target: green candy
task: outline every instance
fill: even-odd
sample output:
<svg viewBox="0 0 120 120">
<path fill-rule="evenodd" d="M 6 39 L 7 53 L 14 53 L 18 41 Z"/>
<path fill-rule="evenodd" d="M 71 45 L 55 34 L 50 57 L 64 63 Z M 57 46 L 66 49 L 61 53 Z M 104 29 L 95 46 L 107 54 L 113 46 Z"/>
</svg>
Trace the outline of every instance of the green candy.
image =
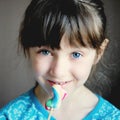
<svg viewBox="0 0 120 120">
<path fill-rule="evenodd" d="M 50 98 L 46 103 L 47 107 L 51 107 L 50 108 L 53 106 L 52 101 Z"/>
</svg>

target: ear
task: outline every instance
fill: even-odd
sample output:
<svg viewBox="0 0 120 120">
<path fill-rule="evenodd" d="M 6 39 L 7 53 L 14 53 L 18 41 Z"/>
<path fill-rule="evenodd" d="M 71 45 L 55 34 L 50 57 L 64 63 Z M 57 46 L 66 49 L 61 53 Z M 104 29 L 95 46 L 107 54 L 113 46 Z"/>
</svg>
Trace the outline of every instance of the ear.
<svg viewBox="0 0 120 120">
<path fill-rule="evenodd" d="M 107 40 L 106 38 L 102 43 L 99 50 L 98 49 L 95 61 L 95 64 L 97 64 L 103 55 L 106 48 L 109 42 L 108 38 Z"/>
</svg>

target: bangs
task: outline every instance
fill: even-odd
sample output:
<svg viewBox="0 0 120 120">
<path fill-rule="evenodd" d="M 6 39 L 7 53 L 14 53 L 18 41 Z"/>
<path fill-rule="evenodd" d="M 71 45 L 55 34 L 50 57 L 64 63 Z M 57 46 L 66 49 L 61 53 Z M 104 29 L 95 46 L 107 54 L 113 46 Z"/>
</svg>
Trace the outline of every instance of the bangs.
<svg viewBox="0 0 120 120">
<path fill-rule="evenodd" d="M 25 18 L 27 22 L 23 21 L 23 29 L 22 27 L 20 36 L 21 42 L 25 49 L 32 47 L 41 46 L 48 46 L 52 48 L 53 49 L 59 49 L 60 47 L 60 41 L 64 34 L 66 34 L 70 43 L 70 45 L 78 45 L 86 47 L 96 48 L 100 48 L 99 47 L 102 42 L 101 38 L 102 40 L 104 37 L 102 31 L 102 24 L 100 18 L 97 17 L 97 13 L 94 12 L 94 9 L 95 8 L 90 7 L 90 6 L 79 3 L 79 7 L 76 3 L 70 3 L 66 5 L 69 7 L 63 6 L 62 7 L 60 3 L 56 3 L 56 5 L 55 5 L 50 2 L 49 4 L 44 3 L 40 3 L 30 12 L 28 14 L 26 10 L 26 18 Z M 90 10 L 92 10 L 93 12 L 89 13 Z M 30 5 L 28 9 L 29 11 L 30 7 Z M 29 16 L 27 19 L 27 15 Z"/>
</svg>

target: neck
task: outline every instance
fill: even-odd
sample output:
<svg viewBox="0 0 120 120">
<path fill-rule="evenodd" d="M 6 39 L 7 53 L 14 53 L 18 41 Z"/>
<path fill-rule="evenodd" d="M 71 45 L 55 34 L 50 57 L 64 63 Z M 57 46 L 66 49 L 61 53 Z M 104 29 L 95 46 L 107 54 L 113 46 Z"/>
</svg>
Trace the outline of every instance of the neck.
<svg viewBox="0 0 120 120">
<path fill-rule="evenodd" d="M 64 104 L 69 104 L 69 102 L 73 102 L 73 104 L 78 103 L 79 104 L 79 108 L 84 108 L 85 106 L 85 108 L 89 107 L 94 106 L 94 103 L 95 105 L 98 101 L 98 100 L 97 96 L 93 93 L 87 88 L 84 86 L 79 87 L 76 91 L 73 91 L 75 92 L 71 94 L 67 97 L 66 98 L 63 102 L 63 104 L 66 103 Z"/>
</svg>

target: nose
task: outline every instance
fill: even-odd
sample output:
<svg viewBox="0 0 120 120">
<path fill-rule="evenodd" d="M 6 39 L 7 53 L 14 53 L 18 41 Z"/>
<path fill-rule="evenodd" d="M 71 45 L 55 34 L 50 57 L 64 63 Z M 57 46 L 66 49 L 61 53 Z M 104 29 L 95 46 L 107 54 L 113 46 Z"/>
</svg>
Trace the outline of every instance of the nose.
<svg viewBox="0 0 120 120">
<path fill-rule="evenodd" d="M 62 78 L 60 79 L 64 78 L 65 78 L 65 77 L 69 71 L 69 67 L 68 62 L 66 58 L 57 58 L 53 60 L 51 66 L 50 71 L 50 75 L 54 77 L 55 78 L 60 78 L 58 79 Z"/>
</svg>

